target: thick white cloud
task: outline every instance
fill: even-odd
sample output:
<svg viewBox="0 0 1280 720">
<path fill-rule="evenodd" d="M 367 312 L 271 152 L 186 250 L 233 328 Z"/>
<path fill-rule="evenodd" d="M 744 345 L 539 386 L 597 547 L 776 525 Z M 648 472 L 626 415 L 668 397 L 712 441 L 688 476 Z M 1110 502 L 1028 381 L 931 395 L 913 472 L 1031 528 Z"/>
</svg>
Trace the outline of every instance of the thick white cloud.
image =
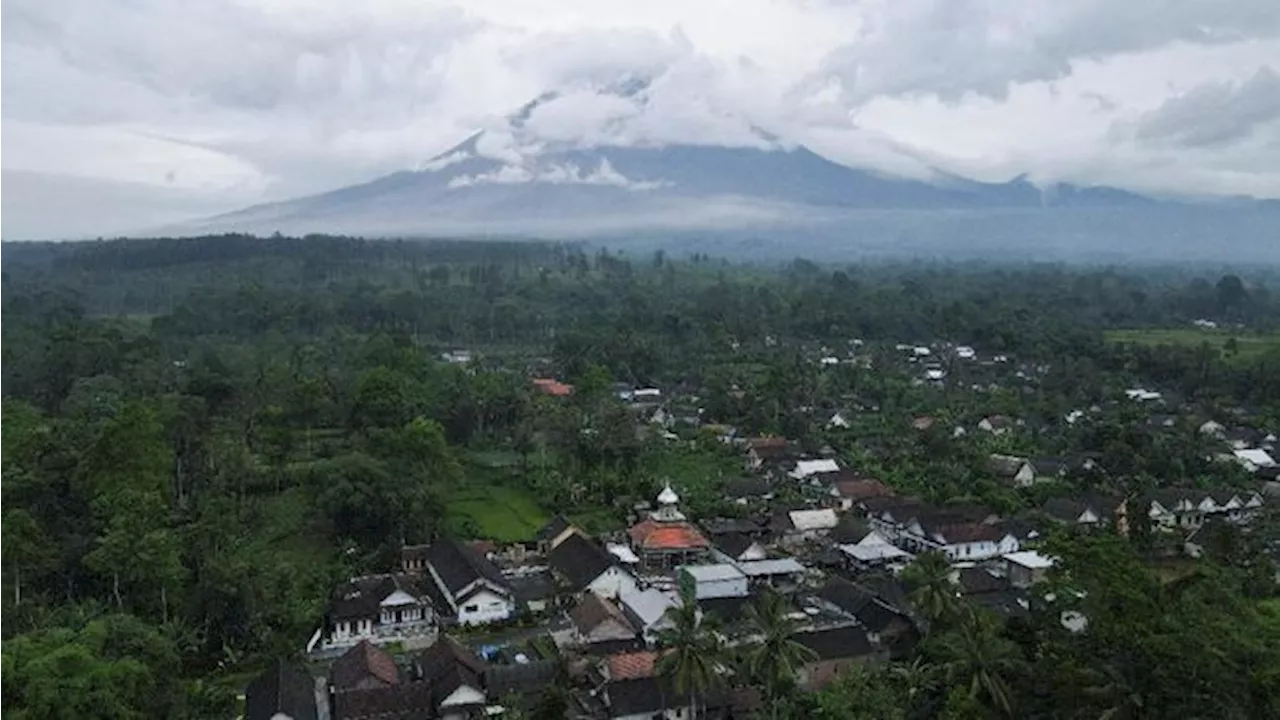
<svg viewBox="0 0 1280 720">
<path fill-rule="evenodd" d="M 222 202 L 247 203 L 321 190 L 416 166 L 479 129 L 490 129 L 481 152 L 519 166 L 545 144 L 652 144 L 694 142 L 734 145 L 805 144 L 834 160 L 894 173 L 925 177 L 935 168 L 994 180 L 1016 174 L 1184 193 L 1248 193 L 1280 197 L 1280 128 L 1275 120 L 1280 36 L 1280 4 L 1272 0 L 1071 0 L 703 0 L 490 0 L 476 4 L 448 0 L 195 0 L 7 0 L 3 6 L 3 164 L 11 184 L 34 172 L 108 182 L 191 192 Z M 505 116 L 546 91 L 558 92 L 512 129 Z M 638 96 L 601 89 L 629 80 L 649 83 Z"/>
</svg>

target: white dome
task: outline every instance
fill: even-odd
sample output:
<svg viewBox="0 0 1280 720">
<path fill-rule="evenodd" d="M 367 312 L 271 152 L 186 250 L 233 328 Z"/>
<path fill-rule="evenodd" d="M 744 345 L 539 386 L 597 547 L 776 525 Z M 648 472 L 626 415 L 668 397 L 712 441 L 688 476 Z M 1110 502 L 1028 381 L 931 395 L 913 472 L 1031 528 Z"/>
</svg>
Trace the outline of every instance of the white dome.
<svg viewBox="0 0 1280 720">
<path fill-rule="evenodd" d="M 657 502 L 661 505 L 674 505 L 679 503 L 679 497 L 669 484 L 667 484 L 657 498 Z"/>
</svg>

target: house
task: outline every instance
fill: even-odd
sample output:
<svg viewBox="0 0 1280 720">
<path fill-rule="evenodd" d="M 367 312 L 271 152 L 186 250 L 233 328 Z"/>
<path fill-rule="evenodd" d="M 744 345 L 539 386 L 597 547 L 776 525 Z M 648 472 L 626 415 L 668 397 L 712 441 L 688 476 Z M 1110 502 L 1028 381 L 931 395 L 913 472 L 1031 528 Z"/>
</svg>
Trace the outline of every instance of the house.
<svg viewBox="0 0 1280 720">
<path fill-rule="evenodd" d="M 593 540 L 576 531 L 568 534 L 548 554 L 548 563 L 555 573 L 566 581 L 574 593 L 594 593 L 605 597 L 616 598 L 621 592 L 636 589 L 636 581 L 629 571 L 623 567 L 620 559 Z"/>
<path fill-rule="evenodd" d="M 968 521 L 955 514 L 943 511 L 934 513 L 922 513 L 910 522 L 900 539 L 908 549 L 917 552 L 932 550 L 942 551 L 952 562 L 976 562 L 1018 551 L 1021 545 L 1015 536 L 991 523 Z"/>
<path fill-rule="evenodd" d="M 984 567 L 968 567 L 960 570 L 957 574 L 957 583 L 963 596 L 975 603 L 995 612 L 1004 617 L 1024 617 L 1029 611 L 1029 600 L 1025 592 L 1021 589 L 1014 587 L 1009 578 L 996 575 Z"/>
<path fill-rule="evenodd" d="M 1015 420 L 1003 415 L 993 415 L 982 418 L 978 423 L 977 428 L 994 435 L 1003 435 L 1013 430 L 1016 424 Z"/>
<path fill-rule="evenodd" d="M 723 560 L 732 562 L 760 560 L 767 558 L 767 552 L 763 546 L 752 537 L 742 533 L 732 532 L 713 536 L 712 541 L 715 551 Z"/>
<path fill-rule="evenodd" d="M 809 650 L 812 656 L 797 673 L 798 685 L 812 691 L 820 691 L 832 683 L 855 665 L 887 661 L 889 654 L 887 650 L 872 643 L 864 629 L 856 624 L 797 633 L 791 638 Z"/>
<path fill-rule="evenodd" d="M 1263 506 L 1264 501 L 1260 493 L 1251 491 L 1238 493 L 1226 489 L 1213 491 L 1170 488 L 1151 492 L 1144 500 L 1147 504 L 1148 514 L 1154 527 L 1170 530 L 1177 528 L 1194 529 L 1202 525 L 1207 516 L 1219 515 L 1232 522 L 1248 522 Z"/>
<path fill-rule="evenodd" d="M 710 554 L 710 543 L 696 527 L 688 522 L 678 508 L 679 497 L 668 484 L 657 498 L 658 509 L 646 519 L 631 527 L 628 531 L 633 551 L 640 557 L 642 568 L 652 571 L 665 571 L 681 565 L 694 564 Z"/>
<path fill-rule="evenodd" d="M 871 498 L 888 496 L 893 494 L 892 490 L 878 480 L 870 478 L 838 479 L 831 487 L 829 494 L 836 499 L 837 507 L 840 511 L 850 511 L 857 503 Z"/>
<path fill-rule="evenodd" d="M 1034 483 L 1054 482 L 1063 479 L 1068 475 L 1071 468 L 1067 459 L 1055 457 L 1040 457 L 1030 461 L 1034 471 Z"/>
<path fill-rule="evenodd" d="M 912 419 L 911 424 L 912 428 L 922 432 L 931 429 L 936 423 L 936 419 L 931 416 L 919 416 Z"/>
<path fill-rule="evenodd" d="M 1102 496 L 1085 496 L 1081 497 L 1070 497 L 1050 498 L 1042 507 L 1042 511 L 1052 520 L 1065 524 L 1086 527 L 1108 526 L 1114 523 L 1123 503 L 1123 499 L 1115 499 Z"/>
<path fill-rule="evenodd" d="M 893 496 L 885 497 L 873 498 L 860 502 L 856 508 L 860 510 L 871 527 L 896 544 L 911 518 L 926 507 L 916 498 Z"/>
<path fill-rule="evenodd" d="M 837 460 L 830 458 L 798 460 L 795 466 L 787 475 L 791 478 L 798 481 L 805 481 L 816 474 L 840 472 L 841 468 Z"/>
<path fill-rule="evenodd" d="M 543 394 L 555 397 L 567 397 L 573 393 L 573 386 L 551 378 L 537 378 L 532 381 L 535 389 Z"/>
<path fill-rule="evenodd" d="M 862 582 L 855 583 L 840 577 L 832 577 L 815 593 L 818 599 L 855 618 L 868 634 L 869 639 L 881 646 L 888 648 L 891 657 L 897 659 L 908 656 L 919 639 L 919 633 L 909 614 L 904 610 L 901 589 L 895 585 L 885 585 L 878 589 L 867 585 Z"/>
<path fill-rule="evenodd" d="M 760 437 L 748 439 L 747 464 L 749 469 L 757 470 L 768 464 L 787 458 L 791 453 L 789 440 L 779 437 Z"/>
<path fill-rule="evenodd" d="M 379 644 L 395 642 L 427 644 L 432 641 L 436 628 L 435 611 L 427 583 L 418 576 L 405 573 L 357 576 L 338 589 L 330 601 L 321 642 L 322 649 L 340 649 L 353 646 L 366 639 Z"/>
<path fill-rule="evenodd" d="M 318 720 L 318 707 L 326 707 L 327 697 L 310 674 L 283 661 L 278 661 L 268 669 L 253 679 L 245 689 L 244 720 Z"/>
<path fill-rule="evenodd" d="M 414 664 L 416 682 L 425 684 L 430 690 L 430 699 L 434 717 L 444 720 L 463 720 L 483 711 L 486 705 L 486 695 L 484 681 L 487 666 L 476 655 L 449 636 L 443 634 L 432 646 L 418 656 Z"/>
<path fill-rule="evenodd" d="M 575 639 L 578 644 L 587 645 L 600 643 L 629 642 L 636 640 L 637 632 L 621 609 L 609 600 L 593 592 L 587 592 L 579 602 L 568 614 L 575 630 Z"/>
<path fill-rule="evenodd" d="M 1056 564 L 1054 559 L 1034 551 L 1021 551 L 1005 555 L 1006 573 L 1013 587 L 1024 588 L 1045 581 L 1048 570 Z"/>
<path fill-rule="evenodd" d="M 759 477 L 735 478 L 726 482 L 723 491 L 725 498 L 739 505 L 743 505 L 770 500 L 774 497 L 774 491 L 772 486 L 766 479 Z"/>
<path fill-rule="evenodd" d="M 418 720 L 432 716 L 432 689 L 424 682 L 408 682 L 385 688 L 375 688 L 348 691 L 334 696 L 332 702 L 334 720 Z"/>
<path fill-rule="evenodd" d="M 471 625 L 507 620 L 515 614 L 517 607 L 514 595 L 508 583 L 496 566 L 473 548 L 450 538 L 443 538 L 430 546 L 426 553 L 426 569 L 458 624 Z"/>
<path fill-rule="evenodd" d="M 794 510 L 778 514 L 774 519 L 774 529 L 785 543 L 793 544 L 817 539 L 825 536 L 839 524 L 839 516 L 830 508 L 807 510 Z"/>
<path fill-rule="evenodd" d="M 600 689 L 600 695 L 605 705 L 604 716 L 610 720 L 686 720 L 694 717 L 694 708 L 690 705 L 691 693 L 678 691 L 670 681 L 650 675 L 608 682 Z M 705 709 L 705 700 L 698 702 Z"/>
<path fill-rule="evenodd" d="M 866 527 L 862 535 L 852 542 L 841 543 L 837 547 L 846 558 L 849 568 L 857 570 L 866 570 L 900 566 L 911 560 L 912 556 L 896 546 L 879 531 Z"/>
<path fill-rule="evenodd" d="M 826 424 L 827 429 L 847 429 L 851 426 L 848 420 L 844 416 L 843 414 L 837 411 L 831 415 Z"/>
<path fill-rule="evenodd" d="M 743 597 L 749 594 L 748 577 L 734 564 L 725 564 L 682 566 L 678 570 L 681 583 L 689 583 L 693 587 L 696 600 L 702 600 L 724 597 Z"/>
<path fill-rule="evenodd" d="M 539 553 L 545 556 L 561 540 L 577 528 L 561 514 L 556 514 L 536 533 L 535 538 Z"/>
<path fill-rule="evenodd" d="M 783 592 L 793 590 L 799 586 L 807 572 L 807 568 L 794 558 L 776 558 L 742 562 L 737 563 L 737 567 L 747 579 L 749 585 L 758 587 L 767 586 Z"/>
<path fill-rule="evenodd" d="M 335 693 L 386 688 L 399 684 L 400 680 L 400 672 L 393 657 L 367 640 L 363 640 L 337 659 L 330 669 L 329 682 L 331 690 Z"/>
<path fill-rule="evenodd" d="M 994 453 L 988 456 L 987 465 L 988 471 L 1005 483 L 1013 487 L 1030 487 L 1037 482 L 1036 468 L 1026 459 L 1015 456 Z"/>
<path fill-rule="evenodd" d="M 551 572 L 545 569 L 536 567 L 503 574 L 518 606 L 524 611 L 536 614 L 546 612 L 555 600 L 557 593 L 556 582 Z"/>
<path fill-rule="evenodd" d="M 1148 505 L 1148 515 L 1154 527 L 1169 530 L 1176 528 L 1191 529 L 1200 527 L 1203 523 L 1206 512 L 1201 499 L 1202 494 L 1176 489 L 1163 489 L 1149 494 L 1146 498 Z"/>
<path fill-rule="evenodd" d="M 646 589 L 625 593 L 618 598 L 621 608 L 633 626 L 639 630 L 647 642 L 651 643 L 655 641 L 659 633 L 671 627 L 671 623 L 667 611 L 680 605 L 679 596 L 673 591 L 666 591 L 655 588 Z"/>
<path fill-rule="evenodd" d="M 1276 466 L 1276 462 L 1265 450 L 1257 448 L 1249 448 L 1233 450 L 1233 454 L 1237 462 L 1248 472 L 1252 473 L 1261 468 L 1268 468 Z"/>
</svg>

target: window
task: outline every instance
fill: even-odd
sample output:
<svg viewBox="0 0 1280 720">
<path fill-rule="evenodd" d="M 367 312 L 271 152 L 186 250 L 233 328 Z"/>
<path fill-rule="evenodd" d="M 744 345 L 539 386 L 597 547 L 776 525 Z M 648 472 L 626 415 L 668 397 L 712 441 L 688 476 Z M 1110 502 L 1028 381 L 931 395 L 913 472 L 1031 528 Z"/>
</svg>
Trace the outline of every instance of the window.
<svg viewBox="0 0 1280 720">
<path fill-rule="evenodd" d="M 480 607 L 476 604 L 472 604 L 470 605 L 464 606 L 463 610 L 470 613 L 477 612 Z"/>
</svg>

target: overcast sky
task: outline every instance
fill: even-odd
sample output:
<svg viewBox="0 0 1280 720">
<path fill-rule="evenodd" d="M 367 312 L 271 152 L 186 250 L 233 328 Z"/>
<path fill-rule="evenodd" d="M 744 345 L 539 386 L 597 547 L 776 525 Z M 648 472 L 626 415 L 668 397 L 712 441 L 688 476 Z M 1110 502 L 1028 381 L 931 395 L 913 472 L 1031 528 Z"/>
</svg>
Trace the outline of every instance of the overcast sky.
<svg viewBox="0 0 1280 720">
<path fill-rule="evenodd" d="M 1280 197 L 1280 2 L 1273 0 L 570 0 L 6 0 L 3 4 L 3 208 L 5 237 L 103 233 L 328 189 L 421 163 L 549 89 L 565 95 L 540 109 L 532 130 L 560 141 L 753 143 L 756 127 L 850 165 L 918 175 L 927 165 L 992 181 L 1026 172 L 1036 179 L 1116 185 L 1142 191 Z M 649 101 L 638 108 L 595 90 L 629 76 L 650 80 Z"/>
</svg>

